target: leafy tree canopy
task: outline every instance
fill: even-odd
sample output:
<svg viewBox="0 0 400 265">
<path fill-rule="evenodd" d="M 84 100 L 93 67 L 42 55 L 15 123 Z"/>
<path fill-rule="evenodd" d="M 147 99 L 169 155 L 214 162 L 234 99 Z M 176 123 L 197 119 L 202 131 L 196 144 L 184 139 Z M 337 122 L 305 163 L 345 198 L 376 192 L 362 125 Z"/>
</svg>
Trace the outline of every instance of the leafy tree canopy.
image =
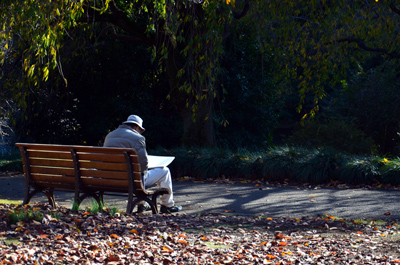
<svg viewBox="0 0 400 265">
<path fill-rule="evenodd" d="M 15 73 L 14 68 L 23 69 L 23 77 L 2 80 L 6 93 L 10 93 L 26 109 L 26 94 L 48 80 L 52 70 L 57 69 L 66 86 L 68 76 L 64 76 L 61 61 L 66 40 L 74 40 L 80 37 L 74 34 L 73 29 L 79 25 L 82 34 L 93 34 L 91 27 L 98 24 L 104 32 L 118 39 L 126 40 L 134 44 L 146 45 L 151 51 L 151 59 L 160 65 L 168 76 L 169 88 L 168 94 L 172 104 L 180 111 L 184 122 L 185 142 L 214 144 L 212 119 L 214 98 L 218 93 L 221 57 L 225 50 L 232 23 L 241 18 L 246 18 L 248 28 L 257 39 L 260 52 L 270 54 L 275 63 L 274 80 L 283 89 L 296 89 L 300 96 L 299 111 L 305 106 L 307 96 L 311 95 L 316 107 L 305 110 L 313 115 L 317 111 L 319 101 L 350 75 L 383 65 L 398 71 L 397 60 L 400 56 L 398 32 L 400 9 L 393 1 L 359 0 L 322 0 L 302 1 L 278 0 L 264 1 L 254 0 L 194 1 L 116 0 L 61 0 L 57 1 L 39 0 L 3 0 L 0 4 L 0 35 L 2 76 Z M 84 52 L 82 47 L 75 52 Z"/>
<path fill-rule="evenodd" d="M 229 1 L 206 1 L 198 3 L 191 1 L 156 1 L 152 0 L 136 1 L 105 0 L 101 1 L 87 0 L 65 0 L 59 1 L 31 0 L 19 1 L 5 0 L 0 4 L 1 30 L 0 40 L 2 44 L 1 59 L 3 68 L 12 72 L 16 65 L 21 65 L 24 72 L 23 78 L 18 79 L 18 83 L 8 84 L 20 104 L 24 107 L 27 85 L 33 89 L 48 80 L 50 71 L 57 68 L 67 86 L 68 82 L 62 70 L 62 49 L 66 40 L 80 37 L 72 34 L 73 28 L 77 26 L 86 27 L 87 34 L 94 34 L 88 29 L 95 23 L 100 23 L 104 31 L 118 39 L 122 39 L 138 44 L 146 44 L 152 51 L 152 60 L 163 64 L 169 77 L 170 92 L 168 97 L 177 108 L 186 116 L 182 118 L 187 122 L 199 120 L 202 124 L 197 125 L 197 130 L 202 125 L 210 125 L 212 110 L 211 103 L 216 94 L 216 81 L 219 70 L 219 58 L 223 50 L 222 43 L 225 26 L 235 18 L 239 18 L 245 14 L 248 8 L 248 1 L 241 5 Z M 212 143 L 212 136 L 207 136 L 205 141 Z M 187 136 L 192 132 L 187 129 Z"/>
<path fill-rule="evenodd" d="M 278 62 L 277 72 L 282 78 L 282 87 L 295 87 L 299 92 L 301 99 L 299 110 L 304 106 L 307 95 L 312 94 L 316 105 L 334 87 L 347 78 L 353 69 L 357 72 L 366 70 L 384 63 L 393 65 L 393 70 L 398 70 L 398 64 L 396 59 L 400 58 L 400 48 L 398 34 L 399 30 L 400 10 L 394 1 L 359 0 L 353 1 L 343 0 L 327 1 L 323 0 L 303 1 L 285 1 L 276 1 L 254 2 L 258 6 L 252 10 L 252 16 L 257 24 L 260 38 L 264 45 L 265 49 L 272 51 Z M 311 114 L 319 108 L 315 107 Z"/>
</svg>

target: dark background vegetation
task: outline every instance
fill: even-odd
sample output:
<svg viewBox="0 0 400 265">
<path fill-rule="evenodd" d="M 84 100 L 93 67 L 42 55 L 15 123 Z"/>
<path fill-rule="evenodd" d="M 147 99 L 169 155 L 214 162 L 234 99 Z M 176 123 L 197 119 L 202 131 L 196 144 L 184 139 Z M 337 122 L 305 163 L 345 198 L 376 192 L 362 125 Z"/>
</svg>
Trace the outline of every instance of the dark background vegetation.
<svg viewBox="0 0 400 265">
<path fill-rule="evenodd" d="M 396 158 L 400 153 L 399 142 L 400 99 L 398 70 L 400 66 L 398 60 L 372 51 L 360 51 L 369 55 L 362 57 L 355 53 L 350 56 L 346 73 L 330 73 L 341 82 L 330 85 L 329 80 L 321 82 L 326 96 L 319 100 L 317 104 L 319 109 L 315 118 L 301 118 L 316 106 L 314 93 L 298 93 L 298 84 L 285 81 L 277 69 L 282 66 L 281 59 L 277 54 L 278 48 L 261 46 L 259 28 L 250 27 L 251 16 L 231 26 L 228 37 L 224 41 L 224 52 L 219 60 L 221 68 L 217 78 L 212 120 L 215 130 L 216 145 L 210 147 L 218 150 L 231 150 L 223 156 L 236 155 L 238 150 L 253 152 L 267 152 L 276 147 L 295 146 L 299 148 L 308 148 L 309 152 L 326 152 L 320 150 L 330 150 L 334 153 L 370 156 L 381 156 Z M 144 45 L 133 45 L 103 33 L 103 28 L 93 25 L 90 29 L 95 37 L 90 37 L 79 27 L 69 34 L 81 37 L 68 39 L 61 50 L 63 72 L 69 81 L 67 87 L 57 71 L 52 72 L 48 81 L 41 84 L 39 88 L 25 95 L 23 101 L 26 108 L 20 107 L 12 91 L 6 85 L 9 80 L 17 79 L 22 71 L 17 64 L 12 65 L 5 63 L 2 67 L 0 85 L 4 91 L 1 108 L 3 121 L 7 120 L 14 138 L 7 138 L 11 142 L 22 142 L 101 145 L 107 133 L 115 128 L 131 114 L 139 114 L 144 120 L 148 149 L 170 154 L 170 149 L 182 148 L 183 123 L 179 111 L 167 98 L 170 92 L 168 78 L 164 65 L 151 62 L 151 49 Z M 314 81 L 323 78 L 316 76 Z M 315 154 L 310 156 L 318 158 Z"/>
</svg>

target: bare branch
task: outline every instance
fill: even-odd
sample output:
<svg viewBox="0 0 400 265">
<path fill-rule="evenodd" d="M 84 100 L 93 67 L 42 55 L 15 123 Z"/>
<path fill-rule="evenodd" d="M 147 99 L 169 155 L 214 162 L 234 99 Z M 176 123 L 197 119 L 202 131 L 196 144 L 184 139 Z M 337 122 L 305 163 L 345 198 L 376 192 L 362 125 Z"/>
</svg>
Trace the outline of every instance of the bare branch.
<svg viewBox="0 0 400 265">
<path fill-rule="evenodd" d="M 111 33 L 111 34 L 114 38 L 130 42 L 143 43 L 143 39 L 130 35 L 125 35 L 117 34 L 115 28 L 112 28 L 114 29 L 107 31 Z"/>
<path fill-rule="evenodd" d="M 136 42 L 140 42 L 148 45 L 152 45 L 154 43 L 154 39 L 146 34 L 144 28 L 136 26 L 137 24 L 129 20 L 124 13 L 117 8 L 114 2 L 110 7 L 110 13 L 105 13 L 101 14 L 97 11 L 89 7 L 88 6 L 84 17 L 80 18 L 78 22 L 85 23 L 102 22 L 106 22 L 114 25 L 131 35 L 121 35 L 113 34 L 113 36 L 118 38 Z"/>
<path fill-rule="evenodd" d="M 240 13 L 238 12 L 233 12 L 233 16 L 235 19 L 239 19 L 245 16 L 247 13 L 250 7 L 250 0 L 245 0 L 243 8 L 241 12 Z"/>
<path fill-rule="evenodd" d="M 355 43 L 363 50 L 372 52 L 381 53 L 386 55 L 392 58 L 400 58 L 400 54 L 395 52 L 389 52 L 388 50 L 380 48 L 374 48 L 367 46 L 363 40 L 352 38 L 346 38 L 336 41 L 339 43 L 347 42 L 348 43 Z"/>
<path fill-rule="evenodd" d="M 396 6 L 393 1 L 390 5 L 390 7 L 392 10 L 394 12 L 399 15 L 400 15 L 400 9 L 396 7 Z"/>
</svg>

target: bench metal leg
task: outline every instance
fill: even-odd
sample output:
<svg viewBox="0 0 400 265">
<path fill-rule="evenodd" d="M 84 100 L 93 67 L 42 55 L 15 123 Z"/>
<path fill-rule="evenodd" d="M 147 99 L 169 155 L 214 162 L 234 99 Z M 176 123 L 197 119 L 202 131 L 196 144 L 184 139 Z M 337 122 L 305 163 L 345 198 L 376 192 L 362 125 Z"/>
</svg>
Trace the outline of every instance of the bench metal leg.
<svg viewBox="0 0 400 265">
<path fill-rule="evenodd" d="M 95 199 L 98 205 L 101 210 L 104 205 L 104 192 L 98 192 L 98 194 L 94 192 L 86 193 L 81 194 L 83 195 L 79 195 L 79 191 L 78 194 L 76 191 L 75 196 L 74 203 L 77 204 L 73 207 L 76 212 L 79 208 L 79 206 L 82 202 L 82 201 L 88 197 L 91 197 Z"/>
<path fill-rule="evenodd" d="M 157 205 L 153 203 L 153 201 L 146 197 L 141 197 L 143 198 L 137 198 L 130 204 L 130 208 L 129 206 L 129 202 L 128 204 L 126 212 L 127 214 L 131 214 L 132 213 L 134 208 L 141 202 L 143 201 L 148 203 L 150 205 L 153 214 L 157 214 L 158 212 Z"/>
<path fill-rule="evenodd" d="M 42 192 L 47 196 L 49 204 L 54 208 L 56 207 L 54 195 L 54 189 L 52 188 L 48 190 L 43 190 Z"/>
<path fill-rule="evenodd" d="M 28 204 L 33 195 L 31 197 L 30 192 L 30 186 L 28 182 L 29 181 L 26 181 L 25 186 L 25 192 L 24 196 L 23 205 Z"/>
<path fill-rule="evenodd" d="M 33 196 L 41 192 L 46 195 L 47 198 L 50 205 L 54 208 L 56 207 L 54 195 L 54 189 L 52 188 L 49 189 L 35 188 L 31 191 L 30 190 L 32 186 L 27 186 L 25 190 L 25 192 L 24 199 L 22 204 L 24 205 L 29 204 L 29 203 Z"/>
</svg>

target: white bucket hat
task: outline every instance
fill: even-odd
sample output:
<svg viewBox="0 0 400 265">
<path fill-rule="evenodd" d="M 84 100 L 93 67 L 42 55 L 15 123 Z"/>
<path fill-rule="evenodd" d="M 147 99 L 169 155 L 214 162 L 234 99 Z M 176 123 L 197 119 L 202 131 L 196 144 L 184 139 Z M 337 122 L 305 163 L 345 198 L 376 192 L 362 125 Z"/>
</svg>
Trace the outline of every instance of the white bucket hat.
<svg viewBox="0 0 400 265">
<path fill-rule="evenodd" d="M 128 121 L 123 122 L 123 124 L 128 124 L 132 123 L 138 125 L 144 132 L 145 130 L 142 125 L 143 121 L 139 116 L 135 115 L 130 115 L 127 120 Z"/>
</svg>

